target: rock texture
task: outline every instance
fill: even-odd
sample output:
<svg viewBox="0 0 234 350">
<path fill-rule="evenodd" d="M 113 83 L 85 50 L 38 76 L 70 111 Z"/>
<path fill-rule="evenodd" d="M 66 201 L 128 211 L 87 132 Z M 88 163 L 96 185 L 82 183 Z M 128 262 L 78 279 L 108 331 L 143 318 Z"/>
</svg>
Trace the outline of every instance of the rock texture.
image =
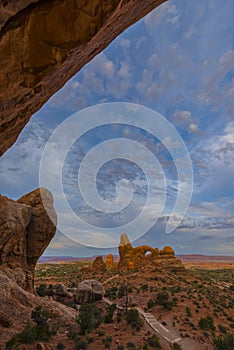
<svg viewBox="0 0 234 350">
<path fill-rule="evenodd" d="M 98 256 L 97 259 L 96 257 L 92 264 L 92 270 L 96 272 L 106 272 L 106 265 L 103 260 L 102 256 Z"/>
<path fill-rule="evenodd" d="M 127 270 L 137 268 L 145 267 L 149 265 L 154 267 L 158 267 L 161 269 L 165 269 L 185 271 L 185 269 L 180 259 L 176 258 L 174 251 L 171 247 L 167 246 L 162 249 L 161 251 L 157 248 L 153 248 L 146 245 L 133 248 L 126 234 L 122 234 L 120 239 L 119 252 L 120 260 L 119 258 L 118 269 L 123 270 Z"/>
<path fill-rule="evenodd" d="M 44 251 L 55 234 L 56 228 L 50 219 L 45 209 L 41 199 L 40 191 L 43 191 L 43 195 L 46 201 L 46 205 L 51 214 L 56 222 L 56 215 L 53 206 L 53 198 L 49 191 L 45 189 L 38 189 L 22 197 L 17 201 L 13 201 L 6 197 L 0 195 L 0 270 L 4 270 L 7 275 L 21 286 L 27 290 L 32 291 L 34 286 L 34 271 L 37 261 Z"/>
<path fill-rule="evenodd" d="M 65 0 L 45 0 L 41 1 L 31 0 L 0 0 L 0 77 L 0 156 L 15 142 L 21 131 L 32 115 L 36 111 L 77 72 L 96 55 L 100 52 L 115 38 L 128 27 L 166 0 L 93 0 L 89 1 Z"/>
<path fill-rule="evenodd" d="M 86 280 L 79 283 L 76 291 L 75 298 L 75 302 L 78 304 L 86 303 L 90 303 L 99 300 L 101 300 L 105 292 L 105 291 L 101 283 L 93 279 L 89 280 Z"/>
<path fill-rule="evenodd" d="M 26 322 L 30 319 L 30 315 L 33 308 L 40 305 L 49 312 L 50 318 L 50 325 L 58 328 L 58 332 L 66 338 L 66 333 L 70 328 L 78 332 L 78 325 L 75 319 L 77 316 L 77 312 L 71 308 L 46 298 L 42 298 L 35 295 L 24 290 L 20 286 L 7 276 L 4 272 L 0 270 L 0 345 L 0 349 L 5 349 L 5 345 L 8 340 L 12 338 L 12 336 L 24 329 Z M 56 349 L 57 347 L 58 339 L 52 342 L 50 349 Z M 33 345 L 33 349 L 35 349 L 37 345 Z"/>
<path fill-rule="evenodd" d="M 115 265 L 114 262 L 114 258 L 112 254 L 108 254 L 105 261 L 106 268 L 112 270 L 110 269 L 114 269 Z"/>
</svg>

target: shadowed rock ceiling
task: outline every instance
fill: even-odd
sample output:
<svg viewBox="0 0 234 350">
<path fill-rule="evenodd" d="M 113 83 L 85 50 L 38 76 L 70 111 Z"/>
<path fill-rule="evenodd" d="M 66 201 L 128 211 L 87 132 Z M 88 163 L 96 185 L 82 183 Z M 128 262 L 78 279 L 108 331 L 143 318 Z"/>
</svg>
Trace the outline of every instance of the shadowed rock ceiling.
<svg viewBox="0 0 234 350">
<path fill-rule="evenodd" d="M 166 0 L 95 0 L 90 1 L 80 0 L 42 0 L 36 1 L 31 0 L 9 1 L 0 0 L 0 113 L 0 156 L 15 142 L 18 136 L 33 114 L 42 107 L 45 102 L 88 62 L 99 53 L 124 30 L 165 1 Z"/>
</svg>

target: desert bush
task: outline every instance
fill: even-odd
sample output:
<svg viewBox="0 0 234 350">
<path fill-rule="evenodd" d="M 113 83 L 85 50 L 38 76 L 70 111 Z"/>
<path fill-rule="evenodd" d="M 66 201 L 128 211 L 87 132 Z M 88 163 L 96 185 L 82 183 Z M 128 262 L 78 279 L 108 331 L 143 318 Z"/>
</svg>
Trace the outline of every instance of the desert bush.
<svg viewBox="0 0 234 350">
<path fill-rule="evenodd" d="M 32 318 L 36 324 L 36 326 L 30 324 L 30 321 L 27 322 L 25 327 L 23 331 L 20 333 L 15 335 L 6 345 L 6 349 L 14 349 L 21 344 L 31 344 L 38 341 L 47 342 L 50 340 L 51 335 L 52 335 L 56 334 L 55 330 L 51 329 L 50 328 L 48 322 L 47 324 L 48 318 L 48 311 L 40 306 L 38 306 L 32 310 L 31 315 Z"/>
<path fill-rule="evenodd" d="M 227 333 L 227 331 L 226 327 L 220 324 L 218 324 L 219 331 L 222 333 Z"/>
<path fill-rule="evenodd" d="M 150 309 L 156 304 L 154 302 L 151 298 L 147 303 L 147 307 Z"/>
<path fill-rule="evenodd" d="M 163 291 L 158 292 L 156 299 L 156 303 L 159 305 L 161 305 L 165 308 L 170 311 L 173 308 L 174 304 L 173 302 L 169 301 L 169 295 L 167 291 L 163 290 Z"/>
<path fill-rule="evenodd" d="M 233 350 L 234 340 L 234 334 L 225 334 L 224 336 L 220 337 L 218 337 L 214 338 L 213 343 L 215 350 Z"/>
<path fill-rule="evenodd" d="M 158 337 L 155 333 L 154 335 L 153 335 L 147 339 L 147 341 L 151 348 L 156 349 L 160 349 L 162 348 Z"/>
<path fill-rule="evenodd" d="M 100 337 L 105 335 L 105 331 L 101 330 L 96 333 L 100 336 Z"/>
<path fill-rule="evenodd" d="M 141 285 L 141 290 L 143 291 L 147 291 L 149 287 L 148 288 L 148 284 L 145 284 Z"/>
<path fill-rule="evenodd" d="M 189 317 L 193 316 L 192 315 L 190 307 L 187 306 L 186 309 L 186 315 Z"/>
<path fill-rule="evenodd" d="M 106 348 L 110 348 L 111 346 L 112 341 L 112 337 L 111 336 L 107 336 L 104 340 L 103 338 L 103 343 Z"/>
<path fill-rule="evenodd" d="M 117 350 L 124 350 L 125 349 L 123 344 L 119 344 L 117 347 Z"/>
<path fill-rule="evenodd" d="M 167 292 L 166 291 L 162 291 L 157 294 L 156 303 L 159 305 L 163 305 L 163 306 L 168 302 L 169 296 Z"/>
<path fill-rule="evenodd" d="M 101 309 L 99 308 L 94 304 L 84 304 L 80 306 L 79 314 L 77 320 L 80 326 L 80 335 L 84 335 L 88 333 L 93 329 L 98 327 L 103 321 L 103 314 Z"/>
<path fill-rule="evenodd" d="M 46 296 L 47 288 L 46 284 L 40 284 L 36 289 L 36 293 L 40 296 L 42 297 Z"/>
<path fill-rule="evenodd" d="M 79 337 L 78 336 L 75 340 L 74 350 L 80 350 L 87 349 L 88 344 L 87 344 L 86 340 L 82 339 L 84 338 Z"/>
<path fill-rule="evenodd" d="M 200 328 L 200 329 L 205 330 L 215 330 L 215 326 L 214 326 L 212 317 L 210 316 L 205 317 L 207 318 L 202 318 L 200 319 L 198 324 Z"/>
<path fill-rule="evenodd" d="M 126 319 L 127 323 L 131 325 L 131 327 L 137 330 L 139 330 L 143 325 L 143 320 L 141 318 L 139 313 L 137 309 L 132 308 L 126 311 Z"/>
<path fill-rule="evenodd" d="M 106 291 L 105 296 L 111 299 L 116 299 L 117 295 L 118 289 L 117 287 L 112 287 L 110 288 Z"/>
<path fill-rule="evenodd" d="M 111 323 L 113 322 L 113 318 L 114 312 L 116 309 L 116 304 L 113 304 L 108 306 L 107 314 L 105 316 L 104 322 L 107 323 Z"/>
</svg>

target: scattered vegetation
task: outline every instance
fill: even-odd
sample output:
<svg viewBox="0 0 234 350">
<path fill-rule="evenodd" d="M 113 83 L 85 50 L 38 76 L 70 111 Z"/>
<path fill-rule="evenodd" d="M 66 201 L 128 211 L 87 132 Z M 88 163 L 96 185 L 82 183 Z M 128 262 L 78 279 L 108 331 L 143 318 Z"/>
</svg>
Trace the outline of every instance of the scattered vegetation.
<svg viewBox="0 0 234 350">
<path fill-rule="evenodd" d="M 41 306 L 37 306 L 31 313 L 31 317 L 37 325 L 31 325 L 30 321 L 27 321 L 26 325 L 23 331 L 23 332 L 20 333 L 14 336 L 11 340 L 7 342 L 6 347 L 7 350 L 13 349 L 17 349 L 17 346 L 18 348 L 20 344 L 32 344 L 39 341 L 44 342 L 49 342 L 51 336 L 57 333 L 54 329 L 50 329 L 48 322 L 48 311 L 44 309 L 43 310 Z"/>
</svg>

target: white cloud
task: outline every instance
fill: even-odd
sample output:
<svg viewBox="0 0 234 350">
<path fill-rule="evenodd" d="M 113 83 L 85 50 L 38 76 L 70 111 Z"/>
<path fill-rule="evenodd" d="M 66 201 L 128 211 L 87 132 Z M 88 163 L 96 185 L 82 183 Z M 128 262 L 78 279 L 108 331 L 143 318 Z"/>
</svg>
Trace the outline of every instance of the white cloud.
<svg viewBox="0 0 234 350">
<path fill-rule="evenodd" d="M 194 123 L 190 123 L 189 126 L 189 131 L 192 133 L 202 136 L 204 135 L 202 131 L 199 129 L 198 125 Z"/>
<path fill-rule="evenodd" d="M 192 120 L 191 112 L 187 110 L 182 110 L 174 112 L 174 113 L 171 117 L 172 120 L 175 125 L 182 125 L 186 124 L 191 123 L 193 119 Z"/>
<path fill-rule="evenodd" d="M 193 35 L 197 32 L 197 29 L 193 26 L 191 25 L 189 29 L 185 32 L 184 32 L 183 36 L 187 39 L 190 39 L 192 36 Z"/>
<path fill-rule="evenodd" d="M 180 19 L 180 14 L 176 6 L 172 1 L 169 1 L 164 3 L 157 8 L 149 14 L 144 18 L 144 22 L 146 26 L 149 30 L 152 30 L 163 22 L 165 22 L 175 26 L 176 25 L 177 25 Z"/>
</svg>

